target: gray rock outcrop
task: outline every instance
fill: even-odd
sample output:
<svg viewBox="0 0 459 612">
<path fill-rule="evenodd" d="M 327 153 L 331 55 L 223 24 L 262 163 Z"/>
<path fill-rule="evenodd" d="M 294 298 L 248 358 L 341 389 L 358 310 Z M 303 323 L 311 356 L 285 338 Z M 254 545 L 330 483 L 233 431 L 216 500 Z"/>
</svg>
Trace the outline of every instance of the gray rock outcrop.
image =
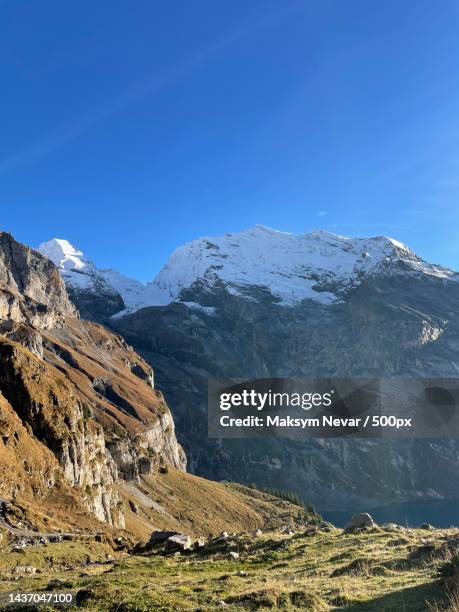
<svg viewBox="0 0 459 612">
<path fill-rule="evenodd" d="M 26 323 L 45 329 L 62 326 L 66 316 L 76 316 L 76 311 L 68 297 L 65 285 L 57 269 L 51 262 L 36 251 L 19 243 L 8 233 L 0 232 L 0 319 Z"/>
</svg>

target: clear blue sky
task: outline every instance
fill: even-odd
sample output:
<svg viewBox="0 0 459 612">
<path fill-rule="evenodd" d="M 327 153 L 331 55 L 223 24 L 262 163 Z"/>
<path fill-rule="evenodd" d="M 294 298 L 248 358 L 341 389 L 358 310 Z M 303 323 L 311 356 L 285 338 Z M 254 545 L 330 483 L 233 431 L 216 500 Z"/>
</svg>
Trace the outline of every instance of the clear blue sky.
<svg viewBox="0 0 459 612">
<path fill-rule="evenodd" d="M 459 269 L 459 3 L 455 0 L 134 0 L 77 0 L 0 0 L 0 191 L 1 227 L 32 246 L 52 237 L 66 237 L 102 266 L 111 266 L 143 280 L 151 279 L 175 247 L 196 237 L 240 230 L 259 223 L 287 231 L 302 232 L 321 227 L 346 235 L 389 235 L 404 241 L 425 257 Z"/>
</svg>

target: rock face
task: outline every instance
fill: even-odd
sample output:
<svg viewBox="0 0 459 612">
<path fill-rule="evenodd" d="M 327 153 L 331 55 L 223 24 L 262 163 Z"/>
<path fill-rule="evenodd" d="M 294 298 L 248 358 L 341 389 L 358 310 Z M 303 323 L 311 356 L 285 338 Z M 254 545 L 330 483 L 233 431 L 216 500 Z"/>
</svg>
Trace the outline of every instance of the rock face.
<svg viewBox="0 0 459 612">
<path fill-rule="evenodd" d="M 0 234 L 0 439 L 0 494 L 10 497 L 44 496 L 63 481 L 69 491 L 74 491 L 80 502 L 100 520 L 119 527 L 125 526 L 122 505 L 117 485 L 119 478 L 138 482 L 143 474 L 152 473 L 161 464 L 169 464 L 181 470 L 186 466 L 185 456 L 175 437 L 173 420 L 162 393 L 154 389 L 152 368 L 120 338 L 98 324 L 81 321 L 67 296 L 64 284 L 56 267 L 48 259 L 15 241 L 10 235 Z"/>
<path fill-rule="evenodd" d="M 66 316 L 76 316 L 76 312 L 67 295 L 64 282 L 55 266 L 48 260 L 35 251 L 15 241 L 10 234 L 0 232 L 0 319 L 21 322 L 26 322 L 45 329 L 61 326 Z"/>
<path fill-rule="evenodd" d="M 176 441 L 174 424 L 163 394 L 152 386 L 153 375 L 151 368 L 123 339 L 98 324 L 69 319 L 65 327 L 44 336 L 45 359 L 67 376 L 89 401 L 88 410 L 91 416 L 103 426 L 107 445 L 118 467 L 120 475 L 127 480 L 138 481 L 141 475 L 149 472 L 161 462 L 185 469 L 186 461 L 184 453 Z"/>
<path fill-rule="evenodd" d="M 102 427 L 93 421 L 84 418 L 85 406 L 77 396 L 74 389 L 65 379 L 55 377 L 54 373 L 46 364 L 15 344 L 4 341 L 0 343 L 0 358 L 2 365 L 0 376 L 0 391 L 17 413 L 22 422 L 27 424 L 36 439 L 46 443 L 57 459 L 64 476 L 69 483 L 82 489 L 87 507 L 101 520 L 122 527 L 123 521 L 116 511 L 116 504 L 120 500 L 113 486 L 117 476 L 116 465 L 105 447 L 105 439 Z"/>
<path fill-rule="evenodd" d="M 43 358 L 43 339 L 39 331 L 26 324 L 16 322 L 12 320 L 0 320 L 0 334 L 21 345 L 28 349 L 33 354 L 37 357 Z"/>
</svg>

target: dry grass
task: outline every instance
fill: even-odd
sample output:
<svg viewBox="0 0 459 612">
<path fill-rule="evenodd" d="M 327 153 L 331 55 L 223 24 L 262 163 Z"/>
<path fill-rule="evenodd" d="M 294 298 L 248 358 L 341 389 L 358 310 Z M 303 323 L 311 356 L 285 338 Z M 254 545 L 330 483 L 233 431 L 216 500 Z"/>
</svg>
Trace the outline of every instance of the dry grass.
<svg viewBox="0 0 459 612">
<path fill-rule="evenodd" d="M 459 592 L 447 590 L 444 599 L 440 602 L 435 602 L 427 604 L 431 612 L 459 612 Z"/>
<path fill-rule="evenodd" d="M 259 528 L 265 530 L 287 528 L 294 528 L 311 518 L 301 508 L 278 498 L 235 484 L 224 484 L 211 481 L 169 467 L 166 473 L 158 472 L 142 479 L 142 483 L 138 486 L 134 483 L 120 483 L 120 490 L 123 497 L 127 528 L 141 538 L 147 538 L 153 529 L 172 529 L 196 535 L 216 535 L 223 531 L 234 532 L 252 532 Z M 136 505 L 137 513 L 133 512 L 129 504 L 129 499 Z"/>
<path fill-rule="evenodd" d="M 452 594 L 445 596 L 444 586 L 438 579 L 438 568 L 444 561 L 434 558 L 428 563 L 419 559 L 408 560 L 413 549 L 422 546 L 425 532 L 411 529 L 404 533 L 407 543 L 396 547 L 392 544 L 397 535 L 383 530 L 345 536 L 340 529 L 331 533 L 319 532 L 314 535 L 300 532 L 290 537 L 273 531 L 258 538 L 241 534 L 230 539 L 229 546 L 239 549 L 240 559 L 231 559 L 225 549 L 214 548 L 211 553 L 199 552 L 175 556 L 130 556 L 105 564 L 86 565 L 86 576 L 79 569 L 64 571 L 43 568 L 43 575 L 25 579 L 20 588 L 44 589 L 50 577 L 60 577 L 85 596 L 80 608 L 97 612 L 113 610 L 138 612 L 150 610 L 213 610 L 219 607 L 218 602 L 224 600 L 226 610 L 313 610 L 321 612 L 346 608 L 353 612 L 458 611 L 458 598 Z M 457 532 L 447 530 L 428 533 L 428 539 L 440 549 L 446 538 L 457 537 Z M 4 592 L 17 586 L 4 571 L 2 587 Z M 386 571 L 382 573 L 373 571 L 377 566 L 386 566 Z M 352 571 L 335 571 L 352 565 Z"/>
</svg>

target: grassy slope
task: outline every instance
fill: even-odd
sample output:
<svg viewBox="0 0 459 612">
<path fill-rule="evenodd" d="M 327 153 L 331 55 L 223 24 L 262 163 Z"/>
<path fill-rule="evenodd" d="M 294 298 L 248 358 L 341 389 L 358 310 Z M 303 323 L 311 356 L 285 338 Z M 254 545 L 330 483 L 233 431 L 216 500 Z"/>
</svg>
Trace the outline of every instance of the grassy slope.
<svg viewBox="0 0 459 612">
<path fill-rule="evenodd" d="M 139 486 L 132 483 L 121 483 L 119 487 L 125 503 L 124 508 L 127 529 L 141 539 L 147 538 L 153 529 L 165 529 L 176 530 L 196 536 L 216 535 L 223 531 L 234 532 L 253 531 L 260 527 L 264 529 L 277 529 L 283 527 L 294 527 L 298 522 L 302 523 L 307 516 L 302 509 L 281 499 L 235 484 L 224 484 L 211 481 L 168 467 L 165 473 L 157 472 L 143 479 Z M 137 513 L 131 512 L 128 500 L 134 501 Z"/>
<path fill-rule="evenodd" d="M 440 546 L 446 536 L 457 535 L 457 530 L 432 531 L 410 530 L 402 533 L 379 530 L 357 535 L 344 535 L 341 529 L 309 535 L 301 531 L 292 536 L 269 532 L 258 538 L 242 535 L 230 539 L 231 546 L 241 554 L 239 559 L 231 561 L 227 551 L 208 556 L 196 553 L 179 556 L 125 557 L 103 563 L 86 564 L 83 572 L 78 568 L 63 570 L 54 560 L 54 568 L 42 566 L 42 573 L 20 581 L 20 590 L 37 590 L 45 588 L 50 579 L 58 577 L 65 580 L 66 589 L 80 589 L 82 596 L 81 609 L 96 611 L 189 610 L 214 610 L 221 599 L 227 603 L 226 610 L 283 609 L 335 610 L 345 608 L 354 612 L 415 611 L 429 610 L 429 602 L 442 601 L 443 591 L 438 579 L 437 568 L 444 558 L 410 558 L 411 553 L 427 541 Z M 7 554 L 3 559 L 1 592 L 11 591 L 19 587 L 5 566 Z M 98 552 L 94 550 L 91 555 L 105 557 L 108 553 L 101 548 Z M 33 552 L 25 552 L 21 563 L 26 564 Z M 49 545 L 47 551 L 48 556 L 53 547 Z M 61 548 L 70 543 L 56 544 Z"/>
<path fill-rule="evenodd" d="M 139 433 L 145 429 L 145 425 L 156 421 L 158 415 L 168 409 L 161 393 L 153 389 L 147 381 L 141 379 L 131 371 L 130 365 L 135 363 L 146 380 L 151 369 L 140 356 L 117 335 L 100 325 L 89 321 L 67 318 L 65 328 L 41 333 L 46 340 L 45 358 L 47 362 L 56 368 L 73 382 L 80 396 L 95 406 L 98 418 L 107 430 L 125 430 L 132 434 Z M 96 378 L 109 381 L 113 392 L 118 396 L 117 403 L 108 399 L 95 390 L 92 383 Z"/>
</svg>

